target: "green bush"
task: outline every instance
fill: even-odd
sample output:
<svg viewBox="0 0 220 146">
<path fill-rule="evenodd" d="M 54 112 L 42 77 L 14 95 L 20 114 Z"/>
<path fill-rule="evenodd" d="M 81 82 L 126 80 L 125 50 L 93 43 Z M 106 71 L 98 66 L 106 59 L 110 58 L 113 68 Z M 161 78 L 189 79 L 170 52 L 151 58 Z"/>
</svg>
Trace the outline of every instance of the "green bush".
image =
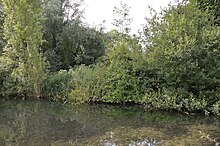
<svg viewBox="0 0 220 146">
<path fill-rule="evenodd" d="M 96 71 L 93 67 L 85 66 L 81 65 L 74 70 L 71 70 L 69 71 L 71 75 L 71 83 L 73 86 L 70 93 L 68 94 L 68 98 L 67 98 L 69 102 L 76 102 L 81 103 L 86 102 L 90 102 L 92 98 L 93 98 L 97 95 L 95 94 L 97 87 L 96 85 L 98 81 L 98 71 Z"/>
<path fill-rule="evenodd" d="M 152 84 L 148 82 L 156 82 L 151 80 L 148 81 L 150 72 L 147 67 L 146 61 L 144 58 L 143 53 L 137 50 L 133 50 L 133 48 L 129 48 L 129 44 L 124 41 L 121 41 L 116 44 L 107 54 L 100 62 L 95 65 L 91 66 L 80 66 L 73 70 L 68 71 L 71 75 L 71 83 L 73 87 L 71 91 L 68 95 L 68 100 L 72 102 L 100 102 L 117 103 L 136 102 L 136 103 L 140 101 L 144 94 L 146 89 Z"/>
<path fill-rule="evenodd" d="M 71 75 L 68 71 L 62 70 L 61 71 L 48 75 L 44 82 L 43 92 L 45 97 L 56 101 L 62 101 L 62 102 L 66 101 L 68 94 L 71 91 L 72 87 L 71 80 L 72 76 Z"/>
<path fill-rule="evenodd" d="M 149 92 L 151 91 L 146 92 L 146 93 L 143 99 L 142 103 L 144 103 L 146 107 L 150 108 L 154 108 L 168 110 L 173 109 L 178 110 L 197 111 L 204 110 L 202 111 L 208 110 L 207 107 L 207 101 L 204 99 L 199 99 L 193 96 L 195 95 L 189 93 L 183 89 L 176 89 L 176 90 L 172 88 L 168 89 L 164 88 L 159 91 L 155 92 Z"/>
<path fill-rule="evenodd" d="M 21 74 L 21 72 L 18 67 L 20 63 L 14 58 L 16 58 L 15 54 L 15 50 L 14 50 L 10 48 L 5 48 L 4 51 L 5 52 L 1 54 L 0 59 L 0 81 L 1 95 L 5 98 L 16 98 L 20 97 L 24 98 L 25 94 L 26 96 L 27 94 L 23 86 L 22 85 L 25 81 L 24 82 L 24 78 Z"/>
<path fill-rule="evenodd" d="M 161 78 L 157 78 L 161 84 L 160 83 L 159 92 L 151 92 L 147 91 L 144 99 L 146 104 L 150 104 L 154 107 L 159 108 L 164 108 L 185 109 L 191 111 L 199 110 L 208 111 L 206 110 L 213 111 L 210 107 L 215 107 L 215 114 L 218 109 L 218 103 L 220 100 L 220 96 L 218 95 L 220 87 L 220 78 L 219 74 L 220 60 L 220 45 L 219 41 L 220 35 L 220 28 L 214 24 L 214 20 L 213 16 L 206 12 L 199 9 L 195 1 L 190 1 L 187 3 L 182 3 L 176 6 L 172 6 L 167 9 L 162 11 L 161 16 L 155 14 L 152 18 L 148 20 L 148 24 L 145 28 L 146 32 L 145 33 L 149 43 L 147 45 L 149 49 L 148 58 L 148 63 L 150 67 L 159 71 L 162 76 Z"/>
<path fill-rule="evenodd" d="M 98 95 L 99 97 L 98 91 L 99 87 L 96 85 L 99 83 L 99 79 L 101 75 L 97 69 L 96 71 L 94 67 L 84 66 L 82 65 L 75 68 L 76 69 L 71 69 L 68 71 L 63 70 L 53 74 L 49 75 L 45 81 L 44 88 L 44 96 L 53 100 L 65 102 L 74 103 L 72 104 L 79 103 L 89 102 L 93 99 L 97 98 Z"/>
<path fill-rule="evenodd" d="M 124 40 L 120 40 L 122 41 L 116 43 L 114 47 L 110 50 L 106 56 L 105 61 L 98 66 L 96 67 L 102 67 L 99 69 L 97 69 L 101 75 L 98 80 L 99 80 L 98 85 L 98 92 L 99 96 L 97 96 L 99 101 L 114 103 L 139 102 L 144 93 L 145 87 L 142 83 L 144 82 L 144 77 L 145 79 L 144 73 L 147 67 L 146 62 L 142 53 L 140 50 L 134 50 L 137 48 L 130 48 L 132 47 L 128 45 L 130 44 Z"/>
<path fill-rule="evenodd" d="M 220 101 L 216 101 L 218 102 L 214 103 L 210 109 L 214 114 L 219 115 L 220 115 Z"/>
</svg>

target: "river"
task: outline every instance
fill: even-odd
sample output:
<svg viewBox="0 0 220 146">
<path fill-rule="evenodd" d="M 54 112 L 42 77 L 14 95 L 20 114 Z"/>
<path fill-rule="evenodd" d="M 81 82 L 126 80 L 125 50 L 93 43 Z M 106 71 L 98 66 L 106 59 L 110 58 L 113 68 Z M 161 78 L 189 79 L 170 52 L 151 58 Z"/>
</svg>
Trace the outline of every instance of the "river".
<svg viewBox="0 0 220 146">
<path fill-rule="evenodd" d="M 219 145 L 220 139 L 220 118 L 211 116 L 197 115 L 184 115 L 179 113 L 152 111 L 145 111 L 142 107 L 134 106 L 96 105 L 65 105 L 43 101 L 9 101 L 0 103 L 0 146 L 82 146 L 130 146 L 188 146 L 192 145 L 199 146 L 208 146 Z"/>
</svg>

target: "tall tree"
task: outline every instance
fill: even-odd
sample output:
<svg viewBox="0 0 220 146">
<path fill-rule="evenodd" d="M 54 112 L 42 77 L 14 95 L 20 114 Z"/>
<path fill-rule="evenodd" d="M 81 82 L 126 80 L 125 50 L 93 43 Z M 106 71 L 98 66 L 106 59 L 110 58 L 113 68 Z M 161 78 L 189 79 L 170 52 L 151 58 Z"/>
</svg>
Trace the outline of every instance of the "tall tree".
<svg viewBox="0 0 220 146">
<path fill-rule="evenodd" d="M 43 16 L 43 11 L 42 0 L 3 0 L 5 7 L 5 17 L 4 28 L 5 36 L 7 40 L 7 46 L 5 47 L 5 51 L 9 50 L 14 53 L 13 56 L 14 56 L 13 61 L 17 64 L 17 68 L 14 69 L 10 76 L 11 81 L 16 85 L 12 87 L 18 93 L 25 93 L 30 96 L 39 97 L 42 93 L 42 83 L 44 79 L 45 73 L 45 66 L 44 61 L 39 51 L 39 47 L 42 42 L 42 23 L 44 19 Z"/>
<path fill-rule="evenodd" d="M 48 48 L 52 48 L 52 49 L 56 48 L 58 41 L 59 36 L 63 31 L 64 26 L 67 25 L 70 21 L 74 21 L 75 20 L 80 21 L 83 12 L 80 9 L 81 4 L 82 6 L 83 0 L 77 1 L 72 1 L 72 4 L 70 0 L 48 0 L 45 4 L 45 17 L 47 18 L 44 24 L 44 32 L 43 36 L 46 41 L 44 45 L 44 49 Z"/>
<path fill-rule="evenodd" d="M 117 42 L 122 42 L 126 41 L 126 42 L 129 46 L 130 49 L 137 50 L 141 51 L 141 46 L 139 43 L 139 38 L 135 35 L 131 35 L 131 30 L 130 26 L 133 20 L 130 16 L 130 8 L 125 2 L 124 4 L 121 0 L 119 7 L 115 6 L 113 10 L 113 13 L 115 17 L 112 24 L 116 27 L 116 30 L 113 30 L 107 33 L 108 41 L 107 39 L 107 44 L 108 48 L 110 48 L 114 47 Z"/>
<path fill-rule="evenodd" d="M 45 14 L 47 18 L 44 24 L 44 35 L 45 42 L 42 46 L 44 53 L 45 57 L 46 57 L 50 64 L 50 71 L 56 71 L 62 69 L 68 69 L 77 65 L 83 64 L 88 65 L 94 63 L 96 59 L 104 54 L 104 44 L 102 38 L 103 34 L 102 30 L 98 30 L 95 28 L 91 28 L 84 24 L 81 20 L 83 16 L 83 10 L 80 8 L 83 4 L 83 0 L 77 0 L 73 1 L 67 0 L 49 0 L 45 7 L 46 11 Z"/>
<path fill-rule="evenodd" d="M 61 65 L 61 69 L 67 69 L 81 64 L 88 65 L 95 63 L 96 59 L 103 55 L 105 47 L 103 41 L 103 33 L 101 30 L 97 30 L 93 28 L 88 27 L 81 24 L 70 23 L 69 26 L 65 27 L 65 29 L 60 38 L 60 40 L 58 45 L 59 51 L 56 53 L 58 54 L 60 58 L 62 63 Z"/>
<path fill-rule="evenodd" d="M 130 9 L 130 8 L 125 2 L 124 4 L 121 0 L 120 5 L 120 7 L 114 7 L 113 13 L 115 16 L 115 18 L 113 22 L 113 25 L 117 27 L 119 31 L 119 33 L 126 34 L 128 34 L 130 31 L 130 25 L 132 21 L 132 17 L 131 19 L 129 15 Z"/>
<path fill-rule="evenodd" d="M 72 1 L 68 0 L 48 0 L 45 4 L 45 14 L 46 20 L 44 23 L 43 33 L 43 37 L 45 41 L 42 46 L 43 52 L 50 64 L 50 69 L 54 71 L 60 69 L 62 65 L 62 59 L 60 55 L 59 57 L 59 53 L 63 50 L 65 50 L 65 48 L 59 48 L 60 41 L 63 40 L 63 35 L 65 32 L 66 28 L 68 28 L 70 23 L 72 22 L 81 23 L 82 12 L 79 7 L 83 4 L 83 0 L 76 1 L 76 0 Z"/>
<path fill-rule="evenodd" d="M 3 28 L 4 18 L 3 5 L 1 0 L 0 1 L 0 55 L 2 52 L 3 48 L 5 44 L 5 42 L 3 38 L 3 33 L 4 35 L 3 31 L 4 33 Z"/>
</svg>

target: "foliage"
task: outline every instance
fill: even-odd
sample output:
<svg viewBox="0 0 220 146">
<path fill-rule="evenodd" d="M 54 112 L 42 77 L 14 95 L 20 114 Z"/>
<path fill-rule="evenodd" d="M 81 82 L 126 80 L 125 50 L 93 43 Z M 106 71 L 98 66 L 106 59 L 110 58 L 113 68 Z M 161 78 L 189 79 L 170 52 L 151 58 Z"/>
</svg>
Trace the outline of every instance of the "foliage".
<svg viewBox="0 0 220 146">
<path fill-rule="evenodd" d="M 0 56 L 2 52 L 5 45 L 5 41 L 3 37 L 4 37 L 3 33 L 4 34 L 3 22 L 4 24 L 4 19 L 5 15 L 4 17 L 3 6 L 2 1 L 0 0 Z"/>
<path fill-rule="evenodd" d="M 140 62 L 142 58 L 141 53 L 134 49 L 137 49 L 135 48 L 130 48 L 129 44 L 124 41 L 120 41 L 122 42 L 117 42 L 117 43 L 110 51 L 107 55 L 107 60 L 108 58 L 107 64 L 108 64 L 106 69 L 104 86 L 103 84 L 102 87 L 102 91 L 101 89 L 102 95 L 102 99 L 107 102 L 114 102 L 118 103 L 125 102 L 131 102 L 138 101 L 139 97 L 140 99 L 142 94 L 143 90 L 140 90 L 140 79 L 137 74 L 138 71 L 143 67 L 144 67 L 144 62 Z M 140 74 L 140 78 L 141 76 L 143 74 Z"/>
<path fill-rule="evenodd" d="M 121 34 L 127 34 L 129 33 L 131 29 L 129 27 L 132 21 L 132 18 L 129 17 L 130 8 L 125 2 L 124 4 L 121 0 L 120 5 L 120 7 L 114 7 L 113 13 L 115 16 L 116 17 L 113 22 L 113 25 L 116 26 Z"/>
<path fill-rule="evenodd" d="M 9 76 L 12 72 L 15 67 L 13 62 L 10 58 L 6 57 L 4 56 L 6 55 L 2 55 L 1 57 L 0 55 L 0 95 L 2 96 L 4 95 L 1 95 L 5 93 L 4 89 L 5 90 L 3 87 L 4 83 Z"/>
<path fill-rule="evenodd" d="M 121 32 L 115 31 L 108 32 L 104 41 L 107 48 L 105 56 L 102 57 L 97 64 L 90 66 L 86 66 L 82 65 L 68 71 L 68 76 L 70 80 L 65 80 L 65 75 L 55 81 L 62 82 L 57 85 L 65 85 L 55 91 L 55 95 L 61 95 L 66 100 L 72 103 L 79 102 L 95 102 L 124 103 L 129 102 L 142 103 L 153 108 L 168 109 L 175 109 L 180 110 L 213 112 L 219 114 L 219 91 L 220 76 L 218 75 L 219 61 L 219 45 L 218 41 L 220 34 L 219 28 L 215 25 L 215 18 L 206 11 L 201 11 L 195 1 L 190 1 L 189 3 L 185 2 L 175 6 L 171 6 L 167 9 L 163 10 L 160 15 L 157 14 L 153 15 L 152 19 L 148 19 L 148 23 L 145 28 L 146 42 L 147 50 L 142 50 L 137 37 L 132 37 L 125 31 Z M 64 39 L 62 44 L 69 44 Z M 69 58 L 75 58 L 74 55 Z"/>
<path fill-rule="evenodd" d="M 157 101 L 157 104 L 161 103 L 160 107 L 164 105 L 161 102 L 165 101 L 174 96 L 175 98 L 173 106 L 165 104 L 164 107 L 166 108 L 170 106 L 171 108 L 177 104 L 179 106 L 188 110 L 210 110 L 209 108 L 216 102 L 220 100 L 218 95 L 219 89 L 220 77 L 217 72 L 220 64 L 219 51 L 219 44 L 218 40 L 220 36 L 220 30 L 217 26 L 213 25 L 215 22 L 213 17 L 207 13 L 198 9 L 196 1 L 190 1 L 189 3 L 185 3 L 170 7 L 169 9 L 162 11 L 162 17 L 156 14 L 148 21 L 148 25 L 145 27 L 149 50 L 148 57 L 148 61 L 151 67 L 159 70 L 163 73 L 165 82 L 160 88 L 161 92 L 156 94 L 156 96 L 152 96 L 152 99 Z M 145 102 L 149 103 L 148 97 Z M 167 94 L 166 89 L 169 89 Z"/>
<path fill-rule="evenodd" d="M 118 42 L 115 47 L 110 50 L 104 58 L 102 58 L 102 62 L 88 68 L 89 67 L 82 66 L 73 71 L 73 78 L 72 82 L 74 85 L 74 89 L 71 93 L 73 99 L 77 99 L 77 96 L 82 98 L 80 99 L 86 101 L 101 102 L 119 103 L 132 102 L 138 102 L 144 94 L 145 87 L 143 83 L 145 81 L 143 75 L 144 70 L 146 63 L 143 58 L 142 53 L 136 50 L 133 50 L 133 48 L 129 48 L 129 44 L 124 41 L 122 42 Z"/>
<path fill-rule="evenodd" d="M 72 90 L 69 92 L 68 97 L 68 101 L 72 103 L 80 103 L 89 102 L 93 99 L 98 95 L 97 92 L 99 90 L 97 85 L 99 84 L 100 80 L 98 80 L 98 77 L 102 76 L 99 71 L 100 70 L 95 70 L 99 68 L 87 67 L 82 65 L 82 66 L 77 67 L 75 70 L 68 71 L 71 72 L 72 77 L 71 82 L 73 86 Z"/>
<path fill-rule="evenodd" d="M 90 28 L 88 27 L 82 26 L 79 24 L 74 24 L 74 23 L 65 27 L 59 41 L 60 41 L 57 47 L 59 48 L 57 54 L 62 61 L 61 68 L 66 69 L 73 67 L 76 65 L 82 65 L 80 64 L 89 65 L 95 63 L 96 60 L 104 54 L 104 50 L 105 48 L 103 40 L 103 35 L 100 29 L 100 31 L 99 31 L 94 28 Z"/>
<path fill-rule="evenodd" d="M 82 65 L 72 70 L 67 71 L 71 75 L 71 79 L 67 82 L 72 86 L 69 88 L 65 86 L 68 91 L 64 91 L 67 93 L 66 100 L 72 103 L 93 102 L 105 102 L 116 103 L 135 102 L 139 102 L 144 94 L 146 77 L 145 76 L 146 62 L 140 51 L 129 47 L 129 43 L 124 42 L 118 42 L 115 47 L 110 50 L 109 51 L 106 56 L 102 58 L 98 64 L 87 67 L 87 66 Z"/>
<path fill-rule="evenodd" d="M 41 95 L 41 89 L 42 83 L 44 79 L 45 73 L 44 66 L 44 61 L 41 56 L 39 52 L 39 47 L 42 42 L 42 27 L 43 15 L 42 17 L 43 12 L 43 8 L 41 2 L 37 0 L 31 1 L 22 0 L 20 1 L 7 0 L 3 0 L 5 7 L 5 17 L 4 28 L 5 36 L 7 41 L 7 45 L 5 48 L 6 52 L 9 52 L 6 50 L 11 50 L 13 58 L 11 58 L 17 66 L 10 75 L 5 84 L 8 90 L 14 89 L 16 93 L 24 93 L 29 96 L 40 97 Z"/>
<path fill-rule="evenodd" d="M 62 69 L 68 70 L 76 65 L 84 64 L 88 65 L 94 63 L 95 63 L 96 59 L 103 55 L 105 47 L 104 48 L 104 43 L 102 38 L 103 34 L 102 30 L 98 30 L 95 28 L 91 28 L 82 23 L 83 12 L 81 9 L 82 3 L 83 5 L 83 0 L 79 0 L 74 1 L 66 0 L 61 1 L 59 0 L 49 0 L 45 5 L 45 14 L 47 19 L 44 24 L 44 33 L 43 38 L 46 40 L 42 46 L 44 52 L 44 56 L 45 56 L 50 65 L 50 71 L 56 71 Z"/>
<path fill-rule="evenodd" d="M 51 100 L 73 103 L 98 102 L 115 103 L 141 103 L 151 108 L 184 110 L 191 111 L 203 111 L 207 113 L 211 112 L 216 114 L 220 114 L 220 77 L 219 73 L 220 63 L 220 31 L 217 8 L 219 7 L 218 2 L 202 0 L 185 0 L 177 5 L 171 6 L 163 10 L 158 14 L 151 8 L 152 17 L 148 19 L 144 31 L 146 39 L 142 43 L 137 35 L 131 36 L 129 26 L 132 20 L 129 16 L 130 8 L 121 2 L 121 8 L 115 7 L 113 12 L 116 17 L 113 23 L 118 29 L 105 33 L 102 28 L 90 27 L 82 22 L 83 14 L 81 7 L 84 1 L 56 0 L 41 1 L 37 0 L 22 0 L 18 1 L 10 0 L 3 0 L 3 6 L 0 0 L 0 7 L 5 9 L 0 9 L 0 85 L 1 95 L 5 96 L 12 95 L 17 95 L 25 97 L 44 97 Z M 49 71 L 45 69 L 46 65 L 45 60 L 50 64 Z M 144 44 L 147 47 L 143 49 Z"/>
<path fill-rule="evenodd" d="M 48 75 L 44 82 L 43 91 L 45 97 L 52 100 L 59 101 L 63 102 L 66 101 L 67 96 L 71 89 L 71 84 L 70 80 L 72 77 L 70 73 L 64 70 L 59 71 L 59 72 Z"/>
<path fill-rule="evenodd" d="M 204 11 L 208 11 L 208 13 L 214 16 L 215 24 L 219 26 L 220 22 L 219 18 L 220 16 L 220 10 L 219 12 L 220 6 L 220 1 L 214 0 L 197 0 L 198 5 L 201 10 Z"/>
<path fill-rule="evenodd" d="M 59 69 L 62 64 L 62 62 L 58 53 L 61 49 L 64 50 L 64 48 L 59 48 L 56 46 L 60 43 L 59 39 L 63 32 L 65 26 L 76 19 L 76 21 L 80 21 L 81 16 L 81 12 L 79 8 L 81 5 L 81 1 L 78 2 L 74 1 L 72 6 L 69 0 L 61 0 L 63 1 L 57 0 L 48 0 L 45 4 L 44 2 L 46 22 L 44 22 L 43 33 L 43 38 L 45 41 L 42 46 L 42 49 L 47 60 L 50 64 L 50 70 L 55 71 Z M 69 14 L 70 11 L 73 11 L 72 14 Z"/>
<path fill-rule="evenodd" d="M 95 97 L 95 93 L 98 88 L 96 86 L 97 81 L 97 77 L 101 75 L 96 73 L 98 73 L 99 72 L 92 67 L 81 66 L 77 66 L 74 70 L 72 69 L 68 71 L 64 70 L 62 70 L 56 73 L 52 73 L 52 74 L 48 76 L 44 83 L 44 96 L 50 99 L 63 102 L 77 103 L 88 102 L 91 100 L 90 97 Z"/>
</svg>

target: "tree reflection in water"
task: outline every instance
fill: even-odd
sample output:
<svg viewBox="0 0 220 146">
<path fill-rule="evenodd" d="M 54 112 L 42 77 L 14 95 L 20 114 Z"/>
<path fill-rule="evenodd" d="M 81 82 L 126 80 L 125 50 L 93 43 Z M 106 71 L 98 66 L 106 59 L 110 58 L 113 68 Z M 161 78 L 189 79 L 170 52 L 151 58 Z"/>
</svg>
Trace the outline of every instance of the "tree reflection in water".
<svg viewBox="0 0 220 146">
<path fill-rule="evenodd" d="M 20 101 L 11 101 L 0 104 L 0 146 L 6 146 L 10 145 L 17 146 L 45 146 L 52 145 L 56 146 L 67 145 L 94 145 L 114 146 L 118 145 L 141 146 L 172 145 L 216 145 L 220 140 L 219 134 L 220 132 L 220 124 L 219 120 L 212 117 L 196 116 L 187 116 L 176 113 L 158 112 L 146 112 L 140 107 L 124 107 L 108 105 L 79 105 L 73 106 L 67 105 L 63 105 L 41 101 L 38 102 L 34 101 L 18 102 Z M 209 139 L 204 136 L 204 132 L 209 135 Z"/>
</svg>

